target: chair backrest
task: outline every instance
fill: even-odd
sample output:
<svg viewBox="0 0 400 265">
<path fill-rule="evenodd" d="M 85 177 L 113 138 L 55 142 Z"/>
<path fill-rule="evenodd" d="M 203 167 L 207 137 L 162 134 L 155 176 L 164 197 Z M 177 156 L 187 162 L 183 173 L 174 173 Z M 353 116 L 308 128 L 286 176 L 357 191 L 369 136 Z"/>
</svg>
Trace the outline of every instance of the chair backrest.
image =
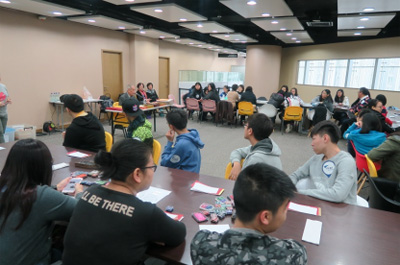
<svg viewBox="0 0 400 265">
<path fill-rule="evenodd" d="M 229 176 L 231 172 L 232 168 L 232 166 L 233 166 L 231 162 L 229 162 L 226 167 L 225 174 L 224 178 L 227 179 L 229 179 Z M 241 159 L 240 165 L 243 166 L 244 160 L 246 159 Z"/>
<path fill-rule="evenodd" d="M 373 161 L 369 158 L 367 154 L 365 156 L 367 164 L 370 177 L 378 177 L 377 170 L 375 165 Z"/>
<path fill-rule="evenodd" d="M 301 121 L 302 119 L 303 109 L 302 107 L 294 106 L 290 106 L 285 109 L 285 113 L 283 119 L 286 121 Z"/>
<path fill-rule="evenodd" d="M 123 107 L 121 106 L 120 106 L 118 101 L 117 101 L 113 103 L 113 107 Z"/>
<path fill-rule="evenodd" d="M 158 165 L 160 156 L 161 154 L 161 146 L 160 142 L 155 139 L 153 139 L 153 159 L 155 164 Z"/>
<path fill-rule="evenodd" d="M 388 179 L 380 178 L 371 178 L 368 173 L 365 171 L 370 183 L 369 188 L 369 204 L 370 208 L 373 208 L 393 212 L 400 213 L 400 202 L 394 200 L 395 196 L 400 194 L 396 194 L 400 191 L 399 183 L 397 181 L 393 181 Z"/>
<path fill-rule="evenodd" d="M 350 142 L 355 152 L 356 156 L 356 163 L 357 169 L 361 172 L 363 172 L 365 170 L 369 173 L 370 173 L 369 168 L 367 161 L 366 156 L 358 152 L 352 140 Z M 379 170 L 381 166 L 377 163 L 375 164 L 374 162 L 375 168 L 375 176 L 377 176 L 376 171 L 377 170 Z"/>
<path fill-rule="evenodd" d="M 187 98 L 186 101 L 187 110 L 192 110 L 199 111 L 200 109 L 199 104 L 197 100 L 193 98 Z"/>
<path fill-rule="evenodd" d="M 106 149 L 107 152 L 110 152 L 112 147 L 113 142 L 113 138 L 111 134 L 109 132 L 105 131 L 105 135 Z"/>
<path fill-rule="evenodd" d="M 260 97 L 258 97 L 257 100 L 263 100 L 267 101 L 267 98 L 262 96 Z"/>
<path fill-rule="evenodd" d="M 214 100 L 206 99 L 208 100 L 203 100 L 202 103 L 203 111 L 210 112 L 216 112 L 217 108 L 216 107 L 216 102 Z"/>
<path fill-rule="evenodd" d="M 253 104 L 250 102 L 242 101 L 238 103 L 238 114 L 241 115 L 253 115 L 254 111 Z"/>
<path fill-rule="evenodd" d="M 275 117 L 277 113 L 277 109 L 274 105 L 270 104 L 265 104 L 259 108 L 258 111 L 259 113 L 263 113 L 264 114 L 270 118 Z"/>
<path fill-rule="evenodd" d="M 168 97 L 168 99 L 172 99 L 173 100 L 173 104 L 177 103 L 175 102 L 175 98 L 173 94 L 169 94 Z"/>
</svg>

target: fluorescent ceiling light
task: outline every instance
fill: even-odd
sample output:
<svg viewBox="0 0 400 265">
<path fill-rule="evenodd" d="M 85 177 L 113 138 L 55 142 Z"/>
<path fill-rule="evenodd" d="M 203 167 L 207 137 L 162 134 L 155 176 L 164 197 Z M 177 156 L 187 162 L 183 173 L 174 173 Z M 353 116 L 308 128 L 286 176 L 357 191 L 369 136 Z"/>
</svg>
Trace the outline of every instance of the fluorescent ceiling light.
<svg viewBox="0 0 400 265">
<path fill-rule="evenodd" d="M 286 33 L 287 36 L 292 36 L 292 33 Z"/>
<path fill-rule="evenodd" d="M 1 0 L 0 3 L 10 4 L 11 2 L 7 0 Z"/>
<path fill-rule="evenodd" d="M 271 21 L 271 24 L 278 24 L 279 22 L 275 20 Z"/>
<path fill-rule="evenodd" d="M 364 29 L 366 27 L 364 26 L 358 26 L 357 29 Z"/>
<path fill-rule="evenodd" d="M 161 35 L 162 36 L 158 37 L 162 39 L 166 37 Z"/>
<path fill-rule="evenodd" d="M 179 20 L 183 22 L 187 21 L 187 19 L 185 18 L 180 18 Z"/>
<path fill-rule="evenodd" d="M 136 0 L 124 0 L 127 2 L 134 2 Z"/>
<path fill-rule="evenodd" d="M 264 17 L 267 17 L 271 15 L 268 13 L 262 13 L 263 18 Z"/>
<path fill-rule="evenodd" d="M 57 16 L 61 16 L 63 14 L 60 12 L 56 11 L 51 13 L 53 13 L 53 14 Z"/>
<path fill-rule="evenodd" d="M 285 31 L 287 29 L 285 28 L 280 28 L 281 31 Z"/>
<path fill-rule="evenodd" d="M 202 28 L 204 26 L 202 24 L 198 24 L 197 26 L 198 28 Z"/>
<path fill-rule="evenodd" d="M 123 26 L 119 26 L 118 29 L 125 30 L 123 29 L 127 29 Z"/>
<path fill-rule="evenodd" d="M 354 35 L 357 36 L 361 35 L 361 32 L 355 32 Z"/>
<path fill-rule="evenodd" d="M 139 31 L 140 34 L 145 34 L 147 33 L 143 30 Z"/>
<path fill-rule="evenodd" d="M 254 0 L 249 0 L 248 2 L 247 0 L 247 5 L 252 5 L 250 6 L 255 5 L 258 3 Z"/>
<path fill-rule="evenodd" d="M 301 41 L 300 40 L 296 40 L 296 43 L 301 43 Z"/>
<path fill-rule="evenodd" d="M 368 8 L 364 8 L 363 11 L 366 12 L 371 12 L 375 10 L 375 9 L 371 7 L 366 7 Z"/>
<path fill-rule="evenodd" d="M 359 20 L 361 21 L 368 21 L 370 19 L 368 17 L 364 17 Z"/>
<path fill-rule="evenodd" d="M 88 22 L 93 23 L 97 22 L 93 19 L 89 19 Z"/>
<path fill-rule="evenodd" d="M 297 38 L 296 37 L 292 37 L 291 40 L 297 40 Z"/>
<path fill-rule="evenodd" d="M 162 9 L 156 8 L 158 9 L 154 9 L 154 12 L 158 13 L 162 13 L 164 11 Z"/>
</svg>

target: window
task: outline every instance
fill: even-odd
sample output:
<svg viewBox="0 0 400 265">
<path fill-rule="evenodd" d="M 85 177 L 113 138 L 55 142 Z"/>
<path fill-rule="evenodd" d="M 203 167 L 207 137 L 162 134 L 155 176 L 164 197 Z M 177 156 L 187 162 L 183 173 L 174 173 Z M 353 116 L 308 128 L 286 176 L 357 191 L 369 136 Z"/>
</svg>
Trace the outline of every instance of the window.
<svg viewBox="0 0 400 265">
<path fill-rule="evenodd" d="M 312 61 L 308 61 L 306 62 L 305 73 L 305 77 L 304 84 L 315 85 L 322 85 L 324 70 L 325 61 L 323 60 L 314 60 Z"/>
<path fill-rule="evenodd" d="M 346 75 L 348 60 L 327 60 L 326 65 L 325 71 L 324 86 L 331 86 L 344 87 L 345 85 Z"/>
<path fill-rule="evenodd" d="M 396 91 L 400 91 L 400 58 L 386 58 L 382 59 L 378 59 L 377 69 L 375 82 L 374 89 L 380 90 L 384 89 Z"/>
<path fill-rule="evenodd" d="M 369 89 L 396 91 L 400 91 L 400 58 L 372 58 L 368 59 L 341 59 L 319 60 L 298 60 L 298 68 L 297 84 L 305 85 L 313 85 L 335 87 L 345 87 L 356 88 L 365 87 Z"/>
</svg>

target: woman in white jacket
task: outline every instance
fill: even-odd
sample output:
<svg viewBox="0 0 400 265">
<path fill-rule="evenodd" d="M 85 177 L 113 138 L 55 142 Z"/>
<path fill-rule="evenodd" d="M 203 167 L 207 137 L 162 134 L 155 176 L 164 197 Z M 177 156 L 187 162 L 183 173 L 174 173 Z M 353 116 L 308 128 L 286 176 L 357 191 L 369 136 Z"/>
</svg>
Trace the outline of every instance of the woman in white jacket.
<svg viewBox="0 0 400 265">
<path fill-rule="evenodd" d="M 348 107 L 350 106 L 348 97 L 344 95 L 344 93 L 343 89 L 338 89 L 336 93 L 336 95 L 334 99 L 334 105 Z M 345 119 L 347 119 L 347 116 L 346 111 L 339 109 L 334 111 L 333 118 L 339 122 L 339 125 L 341 125 L 342 121 Z"/>
</svg>

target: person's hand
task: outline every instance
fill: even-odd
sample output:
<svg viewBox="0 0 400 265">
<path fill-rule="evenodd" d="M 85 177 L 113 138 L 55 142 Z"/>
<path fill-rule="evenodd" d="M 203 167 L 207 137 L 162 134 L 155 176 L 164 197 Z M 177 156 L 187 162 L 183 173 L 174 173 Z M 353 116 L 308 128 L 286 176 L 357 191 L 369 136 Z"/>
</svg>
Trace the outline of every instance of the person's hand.
<svg viewBox="0 0 400 265">
<path fill-rule="evenodd" d="M 175 134 L 175 131 L 173 130 L 168 130 L 166 134 L 165 135 L 168 141 L 173 142 Z"/>
<path fill-rule="evenodd" d="M 360 128 L 362 127 L 362 121 L 358 121 L 356 122 L 355 123 L 358 128 Z"/>
<path fill-rule="evenodd" d="M 73 177 L 68 177 L 64 179 L 55 186 L 57 186 L 57 190 L 61 192 L 66 186 L 72 178 Z"/>
<path fill-rule="evenodd" d="M 5 104 L 12 104 L 12 102 L 11 98 L 8 98 Z"/>
<path fill-rule="evenodd" d="M 75 191 L 74 195 L 75 195 L 84 191 L 84 189 L 83 185 L 82 185 L 78 183 L 76 183 L 75 186 Z"/>
<path fill-rule="evenodd" d="M 239 162 L 234 162 L 232 168 L 231 172 L 229 176 L 229 179 L 232 180 L 236 180 L 241 170 L 241 167 Z"/>
</svg>

